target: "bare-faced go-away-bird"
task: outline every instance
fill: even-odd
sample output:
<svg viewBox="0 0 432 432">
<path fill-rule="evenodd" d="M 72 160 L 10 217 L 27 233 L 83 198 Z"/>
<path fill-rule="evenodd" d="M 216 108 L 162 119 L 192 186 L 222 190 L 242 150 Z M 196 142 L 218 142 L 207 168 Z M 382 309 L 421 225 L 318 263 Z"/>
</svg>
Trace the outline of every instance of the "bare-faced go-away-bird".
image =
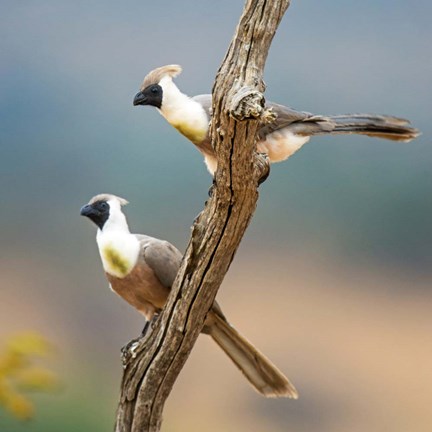
<svg viewBox="0 0 432 432">
<path fill-rule="evenodd" d="M 86 216 L 97 225 L 97 243 L 103 266 L 112 290 L 125 300 L 142 314 L 148 322 L 151 322 L 164 306 L 181 263 L 182 253 L 168 242 L 144 235 L 130 233 L 125 215 L 120 208 L 128 202 L 114 195 L 102 194 L 92 198 L 89 203 L 81 208 L 81 215 Z M 264 396 L 298 398 L 296 389 L 278 368 L 230 325 L 216 302 L 215 302 L 206 317 L 203 333 L 209 334 L 240 370 L 255 389 Z"/>
<path fill-rule="evenodd" d="M 265 108 L 270 108 L 276 118 L 272 123 L 262 124 L 258 132 L 257 151 L 267 154 L 271 163 L 284 161 L 301 148 L 313 135 L 338 134 L 358 134 L 404 142 L 408 142 L 415 138 L 419 135 L 419 131 L 411 127 L 408 120 L 391 116 L 370 114 L 318 115 L 296 110 L 276 103 L 268 102 Z M 182 70 L 179 65 L 166 65 L 153 70 L 145 77 L 140 90 L 136 95 L 133 101 L 133 105 L 150 105 L 156 107 L 167 121 L 194 144 L 203 154 L 207 168 L 211 174 L 215 173 L 217 166 L 216 156 L 209 138 L 209 125 L 212 114 L 212 98 L 210 94 L 206 94 L 190 97 L 180 91 L 173 80 Z"/>
</svg>

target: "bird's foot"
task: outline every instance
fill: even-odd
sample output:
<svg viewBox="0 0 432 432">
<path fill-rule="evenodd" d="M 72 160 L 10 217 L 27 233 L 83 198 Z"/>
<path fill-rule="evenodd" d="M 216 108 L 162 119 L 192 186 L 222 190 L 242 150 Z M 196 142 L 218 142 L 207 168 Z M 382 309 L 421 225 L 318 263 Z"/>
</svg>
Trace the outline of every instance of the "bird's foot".
<svg viewBox="0 0 432 432">
<path fill-rule="evenodd" d="M 150 334 L 149 330 L 151 330 L 154 328 L 154 324 L 157 320 L 159 314 L 155 314 L 152 319 L 146 322 L 141 333 L 140 337 L 133 339 L 121 348 L 121 358 L 124 369 L 131 359 L 133 359 L 138 355 L 137 349 L 141 344 L 143 340 L 145 340 Z"/>
<path fill-rule="evenodd" d="M 212 184 L 209 189 L 208 192 L 208 196 L 211 198 L 213 195 L 214 190 L 216 186 L 216 181 L 215 177 L 213 177 Z"/>
<path fill-rule="evenodd" d="M 121 349 L 121 357 L 123 368 L 126 368 L 127 364 L 133 359 L 137 356 L 137 349 L 140 344 L 141 340 L 145 338 L 146 337 L 142 335 L 142 336 L 133 339 L 124 346 Z"/>
<path fill-rule="evenodd" d="M 124 369 L 129 362 L 133 359 L 138 355 L 138 350 L 137 352 L 138 347 L 142 345 L 144 340 L 145 340 L 150 336 L 151 332 L 154 328 L 160 314 L 158 313 L 153 315 L 152 319 L 146 322 L 142 331 L 140 337 L 133 339 L 121 348 L 121 358 Z"/>
<path fill-rule="evenodd" d="M 154 314 L 151 320 L 146 323 L 146 325 L 143 330 L 143 335 L 146 334 L 149 329 L 152 330 L 154 329 L 158 320 L 160 316 L 160 312 L 158 312 Z"/>
</svg>

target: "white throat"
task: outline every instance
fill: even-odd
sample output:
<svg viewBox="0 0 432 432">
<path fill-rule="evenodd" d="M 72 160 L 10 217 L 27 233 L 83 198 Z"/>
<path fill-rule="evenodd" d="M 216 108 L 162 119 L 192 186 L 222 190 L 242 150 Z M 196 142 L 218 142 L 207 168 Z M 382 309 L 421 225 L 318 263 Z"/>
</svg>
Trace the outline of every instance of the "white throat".
<svg viewBox="0 0 432 432">
<path fill-rule="evenodd" d="M 98 229 L 96 238 L 104 270 L 111 275 L 120 278 L 126 277 L 132 270 L 136 264 L 139 256 L 139 251 L 140 247 L 138 239 L 134 235 L 130 233 L 126 219 L 121 210 L 120 203 L 115 200 L 111 200 L 107 203 L 110 205 L 110 214 L 109 218 L 105 223 L 102 229 Z"/>
<path fill-rule="evenodd" d="M 165 76 L 159 83 L 163 90 L 162 103 L 161 107 L 159 111 L 168 122 L 194 143 L 199 144 L 206 138 L 210 119 L 201 104 L 191 98 L 180 91 L 173 81 L 171 77 Z"/>
</svg>

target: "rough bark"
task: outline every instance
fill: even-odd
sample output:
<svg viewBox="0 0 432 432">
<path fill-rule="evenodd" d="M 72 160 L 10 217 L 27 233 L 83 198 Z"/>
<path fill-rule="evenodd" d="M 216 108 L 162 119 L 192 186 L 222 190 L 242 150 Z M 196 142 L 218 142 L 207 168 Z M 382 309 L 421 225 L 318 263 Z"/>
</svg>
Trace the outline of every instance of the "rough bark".
<svg viewBox="0 0 432 432">
<path fill-rule="evenodd" d="M 129 358 L 125 366 L 115 428 L 115 432 L 154 432 L 160 430 L 164 404 L 178 375 L 187 359 L 202 328 L 206 315 L 209 310 L 254 212 L 258 198 L 258 185 L 269 174 L 268 160 L 255 152 L 256 132 L 260 122 L 271 120 L 271 114 L 264 109 L 264 86 L 262 75 L 270 44 L 282 17 L 289 5 L 290 0 L 248 0 L 229 48 L 217 75 L 213 91 L 213 118 L 211 126 L 211 138 L 219 161 L 210 199 L 206 202 L 205 207 L 193 224 L 191 238 L 178 274 L 167 303 L 150 335 L 137 346 L 134 358 Z"/>
</svg>

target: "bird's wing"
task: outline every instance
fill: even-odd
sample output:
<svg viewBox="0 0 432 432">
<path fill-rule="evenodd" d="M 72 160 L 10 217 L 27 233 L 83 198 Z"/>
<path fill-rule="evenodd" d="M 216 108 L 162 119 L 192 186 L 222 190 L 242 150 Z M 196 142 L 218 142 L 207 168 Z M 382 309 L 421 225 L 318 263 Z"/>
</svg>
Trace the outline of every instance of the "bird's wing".
<svg viewBox="0 0 432 432">
<path fill-rule="evenodd" d="M 274 122 L 267 124 L 263 124 L 259 131 L 259 139 L 264 139 L 266 135 L 288 126 L 294 123 L 313 121 L 313 122 L 326 120 L 320 116 L 315 116 L 308 112 L 298 111 L 288 107 L 272 102 L 267 102 L 266 107 L 271 109 L 276 115 L 276 119 Z M 192 99 L 201 104 L 208 116 L 211 118 L 212 112 L 212 98 L 211 94 L 203 94 L 192 97 Z"/>
<path fill-rule="evenodd" d="M 266 108 L 271 108 L 274 114 L 276 114 L 276 120 L 273 122 L 262 126 L 259 131 L 259 139 L 264 139 L 266 135 L 267 135 L 280 129 L 282 129 L 294 123 L 299 122 L 306 122 L 317 117 L 312 114 L 308 112 L 298 111 L 288 107 L 276 103 L 270 102 L 266 102 Z"/>
<path fill-rule="evenodd" d="M 214 151 L 207 130 L 207 136 L 199 144 L 195 143 L 199 149 L 204 155 L 208 168 L 212 173 L 212 166 L 216 166 L 217 163 L 215 157 Z M 203 94 L 192 97 L 191 99 L 199 103 L 203 108 L 210 122 L 212 115 L 212 96 L 209 94 Z"/>
<path fill-rule="evenodd" d="M 161 283 L 161 284 L 167 288 L 171 288 L 175 279 L 181 263 L 182 255 L 180 251 L 168 242 L 144 235 L 135 234 L 141 245 L 141 254 L 146 263 L 150 268 Z M 212 307 L 213 312 L 222 319 L 226 321 L 226 319 L 220 307 L 215 300 Z M 206 325 L 203 329 L 203 333 L 208 333 L 209 330 Z"/>
<path fill-rule="evenodd" d="M 202 95 L 197 95 L 191 98 L 193 100 L 201 104 L 207 114 L 209 118 L 210 119 L 212 115 L 212 95 L 210 94 L 200 94 Z"/>
<path fill-rule="evenodd" d="M 162 285 L 167 288 L 171 288 L 181 263 L 182 255 L 180 251 L 168 242 L 143 235 L 136 235 L 141 245 L 141 254 L 144 260 L 154 273 Z"/>
</svg>

